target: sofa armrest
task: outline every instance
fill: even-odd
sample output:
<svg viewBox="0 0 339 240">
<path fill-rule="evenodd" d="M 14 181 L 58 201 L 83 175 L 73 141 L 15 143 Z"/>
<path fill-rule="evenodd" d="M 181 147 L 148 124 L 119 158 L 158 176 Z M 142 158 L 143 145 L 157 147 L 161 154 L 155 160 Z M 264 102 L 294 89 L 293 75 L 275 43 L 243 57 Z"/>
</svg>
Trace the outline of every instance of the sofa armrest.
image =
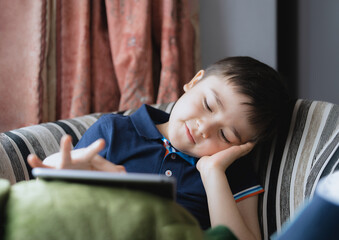
<svg viewBox="0 0 339 240">
<path fill-rule="evenodd" d="M 97 113 L 83 116 L 71 119 L 61 120 L 54 122 L 49 122 L 17 129 L 3 133 L 0 133 L 0 178 L 4 178 L 9 180 L 13 184 L 20 181 L 32 179 L 31 170 L 30 166 L 27 163 L 27 156 L 32 153 L 36 154 L 40 159 L 44 159 L 48 156 L 59 151 L 61 137 L 66 134 L 72 135 L 74 147 L 86 130 L 103 114 Z"/>
<path fill-rule="evenodd" d="M 70 119 L 53 122 L 44 123 L 13 130 L 4 133 L 0 133 L 0 178 L 8 179 L 13 184 L 20 181 L 32 179 L 31 168 L 27 163 L 27 156 L 32 153 L 36 154 L 40 159 L 44 159 L 48 156 L 59 151 L 60 145 L 60 140 L 63 135 L 67 134 L 71 135 L 73 140 L 72 144 L 74 147 L 87 129 L 103 115 L 103 113 L 95 113 Z M 169 113 L 172 109 L 175 103 L 154 104 L 153 107 L 157 108 Z M 125 111 L 113 112 L 117 114 L 130 115 L 137 109 L 131 109 Z"/>
</svg>

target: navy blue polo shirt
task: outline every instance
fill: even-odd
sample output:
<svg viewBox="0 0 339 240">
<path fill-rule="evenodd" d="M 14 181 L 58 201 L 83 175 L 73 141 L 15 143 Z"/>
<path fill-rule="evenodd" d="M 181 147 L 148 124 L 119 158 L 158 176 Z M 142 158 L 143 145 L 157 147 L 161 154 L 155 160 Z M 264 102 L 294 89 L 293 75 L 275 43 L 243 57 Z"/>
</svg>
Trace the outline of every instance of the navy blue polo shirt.
<svg viewBox="0 0 339 240">
<path fill-rule="evenodd" d="M 118 114 L 107 114 L 103 116 L 87 130 L 76 146 L 75 148 L 81 148 L 86 147 L 98 139 L 103 138 L 106 143 L 105 148 L 99 153 L 101 156 L 114 163 L 125 167 L 127 172 L 162 174 L 171 175 L 175 177 L 177 181 L 177 197 L 176 201 L 193 214 L 197 219 L 203 229 L 210 227 L 210 222 L 206 195 L 200 175 L 196 167 L 183 159 L 175 153 L 165 155 L 166 149 L 163 144 L 162 135 L 155 125 L 167 122 L 169 118 L 169 114 L 147 105 L 142 105 L 136 112 L 129 116 L 125 116 Z M 234 198 L 238 200 L 257 194 L 263 189 L 258 185 L 248 161 L 240 159 L 230 166 L 226 172 Z"/>
</svg>

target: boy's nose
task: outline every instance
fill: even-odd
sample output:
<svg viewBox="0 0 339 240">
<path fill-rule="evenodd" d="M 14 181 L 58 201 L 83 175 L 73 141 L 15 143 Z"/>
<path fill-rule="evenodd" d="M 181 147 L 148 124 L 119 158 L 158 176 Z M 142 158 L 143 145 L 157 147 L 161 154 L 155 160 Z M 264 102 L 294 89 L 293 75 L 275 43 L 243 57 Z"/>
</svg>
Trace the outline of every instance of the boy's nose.
<svg viewBox="0 0 339 240">
<path fill-rule="evenodd" d="M 205 139 L 209 137 L 210 125 L 210 124 L 204 121 L 200 120 L 196 120 L 197 128 L 202 137 Z"/>
</svg>

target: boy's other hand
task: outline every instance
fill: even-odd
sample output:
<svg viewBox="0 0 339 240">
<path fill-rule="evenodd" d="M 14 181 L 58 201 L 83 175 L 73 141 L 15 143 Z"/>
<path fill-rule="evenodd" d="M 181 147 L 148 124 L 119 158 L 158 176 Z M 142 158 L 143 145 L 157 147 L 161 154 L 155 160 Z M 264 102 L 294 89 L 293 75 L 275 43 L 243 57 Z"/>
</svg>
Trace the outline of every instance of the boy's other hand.
<svg viewBox="0 0 339 240">
<path fill-rule="evenodd" d="M 32 168 L 39 167 L 45 168 L 66 169 L 94 170 L 100 171 L 115 172 L 127 172 L 123 166 L 114 164 L 101 157 L 98 153 L 105 147 L 105 142 L 102 138 L 96 141 L 87 147 L 85 148 L 74 150 L 72 152 L 72 144 L 71 146 L 72 139 L 70 135 L 66 135 L 62 137 L 60 147 L 60 153 L 53 155 L 49 158 L 43 162 L 34 154 L 29 155 L 27 160 Z"/>
<path fill-rule="evenodd" d="M 240 145 L 233 146 L 229 148 L 216 153 L 210 156 L 205 156 L 199 159 L 197 163 L 197 168 L 200 173 L 201 174 L 205 175 L 215 170 L 225 172 L 228 167 L 236 160 L 241 157 L 249 153 L 253 148 L 255 144 L 255 143 L 251 142 L 247 142 L 247 143 Z"/>
</svg>

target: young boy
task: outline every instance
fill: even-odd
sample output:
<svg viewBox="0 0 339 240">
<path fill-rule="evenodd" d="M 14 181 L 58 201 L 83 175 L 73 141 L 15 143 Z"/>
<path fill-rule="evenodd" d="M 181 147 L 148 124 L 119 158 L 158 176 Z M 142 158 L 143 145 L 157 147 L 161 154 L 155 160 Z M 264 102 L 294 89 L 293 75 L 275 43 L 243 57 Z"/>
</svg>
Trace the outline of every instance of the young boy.
<svg viewBox="0 0 339 240">
<path fill-rule="evenodd" d="M 184 88 L 185 93 L 180 97 L 174 106 L 170 115 L 149 106 L 144 105 L 131 116 L 109 114 L 102 117 L 88 129 L 75 148 L 71 152 L 71 140 L 69 136 L 63 138 L 61 142 L 61 152 L 46 159 L 43 164 L 34 154 L 28 160 L 32 167 L 46 167 L 88 169 L 117 172 L 121 171 L 164 174 L 177 177 L 177 202 L 190 211 L 198 220 L 203 229 L 213 226 L 222 225 L 228 226 L 239 239 L 261 239 L 257 213 L 257 194 L 263 191 L 256 181 L 250 164 L 250 159 L 235 160 L 249 153 L 254 145 L 270 137 L 276 130 L 288 100 L 285 89 L 277 72 L 265 64 L 248 57 L 234 57 L 224 59 L 212 65 L 204 71 L 200 71 Z"/>
</svg>

